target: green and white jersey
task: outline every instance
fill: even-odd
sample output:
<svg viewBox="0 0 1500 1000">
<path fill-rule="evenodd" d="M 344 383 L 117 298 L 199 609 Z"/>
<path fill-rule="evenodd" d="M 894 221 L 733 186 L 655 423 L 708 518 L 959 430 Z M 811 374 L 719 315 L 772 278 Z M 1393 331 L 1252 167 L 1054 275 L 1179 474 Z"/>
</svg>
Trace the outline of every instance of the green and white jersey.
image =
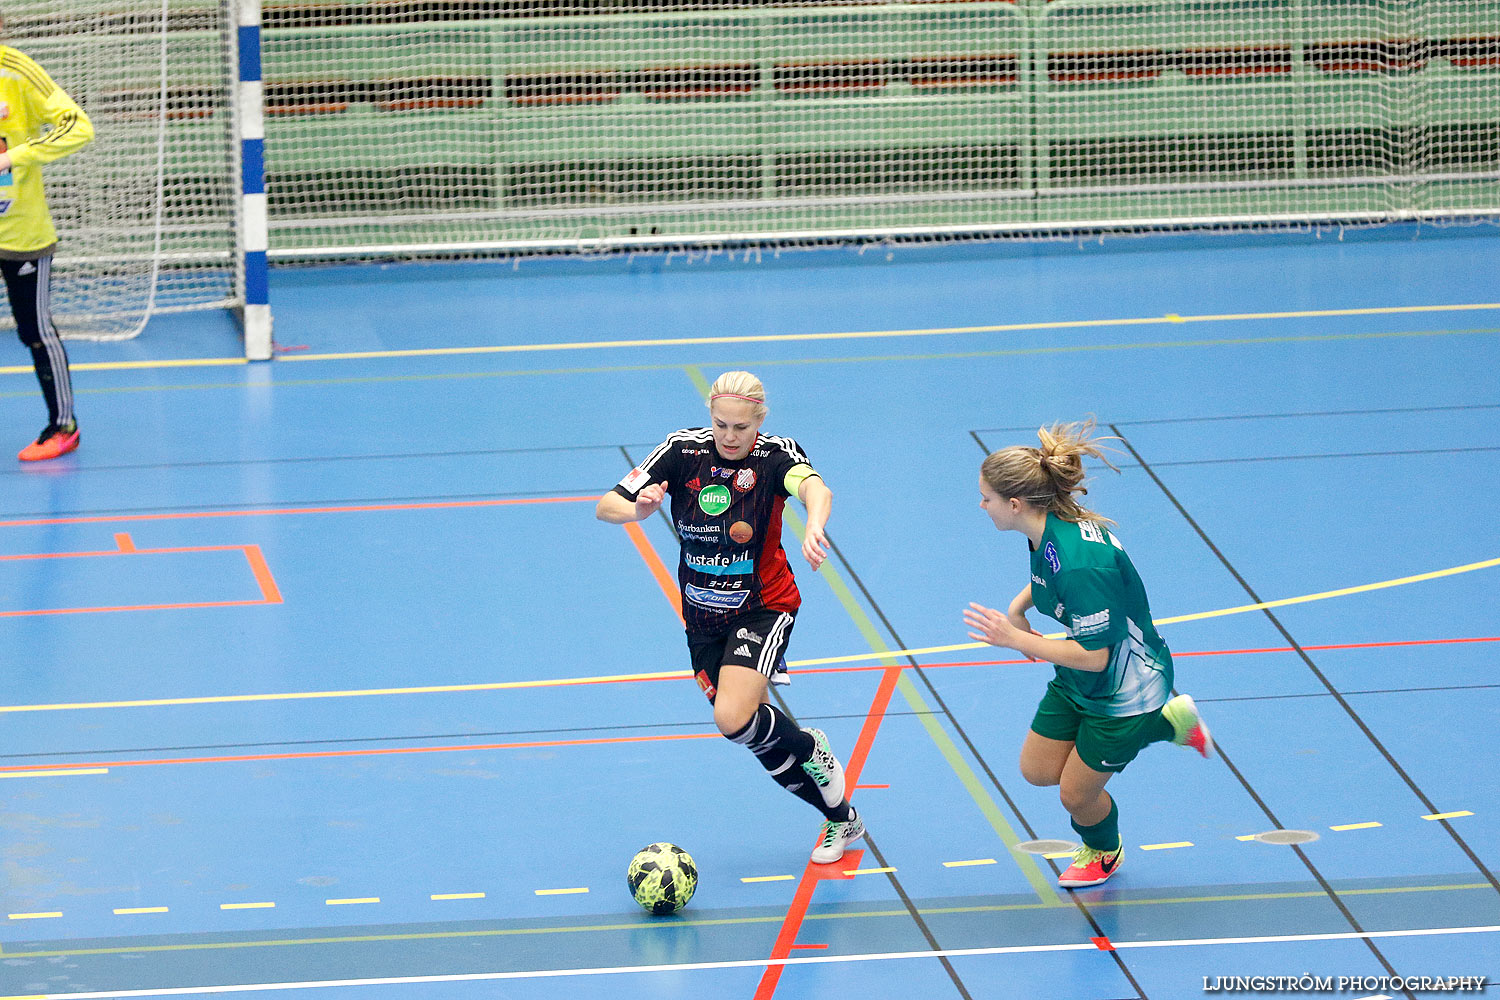
<svg viewBox="0 0 1500 1000">
<path fill-rule="evenodd" d="M 1064 625 L 1068 636 L 1089 650 L 1110 648 L 1109 665 L 1099 673 L 1056 666 L 1057 681 L 1083 711 L 1110 717 L 1138 716 L 1161 708 L 1171 696 L 1173 669 L 1169 649 L 1153 626 L 1146 594 L 1137 572 L 1118 540 L 1103 525 L 1088 521 L 1073 523 L 1049 513 L 1042 539 L 1031 555 L 1031 592 L 1036 609 Z"/>
</svg>

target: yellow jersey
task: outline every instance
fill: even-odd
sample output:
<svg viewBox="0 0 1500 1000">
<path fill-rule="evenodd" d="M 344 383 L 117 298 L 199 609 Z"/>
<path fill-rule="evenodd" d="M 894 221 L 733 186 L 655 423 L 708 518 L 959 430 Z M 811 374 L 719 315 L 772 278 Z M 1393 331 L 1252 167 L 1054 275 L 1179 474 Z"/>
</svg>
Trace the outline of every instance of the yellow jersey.
<svg viewBox="0 0 1500 1000">
<path fill-rule="evenodd" d="M 0 45 L 0 149 L 11 154 L 11 169 L 0 174 L 0 259 L 30 259 L 44 256 L 58 241 L 43 190 L 42 165 L 76 151 L 93 139 L 94 129 L 87 115 L 33 59 L 11 47 Z"/>
</svg>

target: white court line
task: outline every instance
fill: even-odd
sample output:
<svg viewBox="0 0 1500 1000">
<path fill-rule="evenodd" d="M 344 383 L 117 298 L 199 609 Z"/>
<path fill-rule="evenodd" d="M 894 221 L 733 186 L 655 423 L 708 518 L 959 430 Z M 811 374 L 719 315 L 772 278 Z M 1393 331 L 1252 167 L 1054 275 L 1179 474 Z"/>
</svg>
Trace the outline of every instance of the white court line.
<svg viewBox="0 0 1500 1000">
<path fill-rule="evenodd" d="M 598 975 L 676 972 L 893 960 L 968 957 L 1007 954 L 1089 951 L 1099 950 L 1095 943 L 1075 943 L 845 955 L 632 966 L 356 979 L 44 994 L 28 994 L 23 997 L 0 997 L 0 1000 L 114 1000 L 120 998 L 210 994 L 355 986 L 398 985 L 553 978 Z M 1216 945 L 1374 939 L 1500 932 L 1500 925 L 1362 932 L 1124 942 L 1111 942 L 1115 950 Z"/>
</svg>

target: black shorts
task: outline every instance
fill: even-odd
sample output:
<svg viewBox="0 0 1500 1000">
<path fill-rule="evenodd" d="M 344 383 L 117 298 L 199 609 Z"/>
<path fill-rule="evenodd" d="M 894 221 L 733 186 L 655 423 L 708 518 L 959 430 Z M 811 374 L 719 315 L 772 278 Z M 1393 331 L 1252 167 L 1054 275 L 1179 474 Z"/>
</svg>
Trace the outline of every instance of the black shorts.
<svg viewBox="0 0 1500 1000">
<path fill-rule="evenodd" d="M 752 669 L 767 677 L 771 683 L 780 685 L 789 683 L 784 656 L 795 620 L 793 613 L 762 609 L 735 617 L 725 633 L 686 633 L 695 680 L 712 703 L 715 699 L 721 666 L 731 664 Z"/>
</svg>

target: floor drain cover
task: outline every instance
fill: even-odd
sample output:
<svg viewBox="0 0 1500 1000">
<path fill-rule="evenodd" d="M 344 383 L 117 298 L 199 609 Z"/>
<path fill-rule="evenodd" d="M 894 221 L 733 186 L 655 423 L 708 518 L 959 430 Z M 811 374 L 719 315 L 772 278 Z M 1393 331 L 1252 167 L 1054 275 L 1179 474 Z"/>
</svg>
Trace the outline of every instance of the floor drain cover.
<svg viewBox="0 0 1500 1000">
<path fill-rule="evenodd" d="M 1016 849 L 1027 853 L 1041 855 L 1074 851 L 1078 845 L 1072 841 L 1043 839 L 1023 842 L 1017 844 Z"/>
<path fill-rule="evenodd" d="M 1264 843 L 1279 845 L 1291 845 L 1311 842 L 1319 839 L 1319 834 L 1313 831 L 1301 830 L 1279 829 L 1265 832 L 1255 835 L 1255 839 Z"/>
</svg>

